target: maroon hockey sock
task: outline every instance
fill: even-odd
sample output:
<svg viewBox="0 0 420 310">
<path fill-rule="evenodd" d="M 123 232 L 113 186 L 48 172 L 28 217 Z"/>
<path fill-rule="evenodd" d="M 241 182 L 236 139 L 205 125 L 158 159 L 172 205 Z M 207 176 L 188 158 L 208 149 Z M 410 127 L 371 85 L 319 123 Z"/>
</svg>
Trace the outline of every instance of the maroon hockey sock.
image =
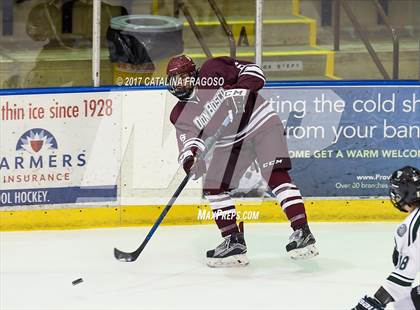
<svg viewBox="0 0 420 310">
<path fill-rule="evenodd" d="M 303 200 L 300 192 L 296 185 L 293 184 L 289 175 L 287 171 L 283 170 L 276 170 L 278 171 L 273 171 L 270 178 L 269 185 L 286 215 L 290 222 L 292 229 L 296 230 L 307 224 L 307 218 L 306 214 Z"/>
<path fill-rule="evenodd" d="M 238 233 L 239 231 L 236 221 L 236 210 L 232 200 L 227 194 L 219 194 L 217 195 L 206 195 L 206 197 L 209 201 L 212 209 L 214 219 L 217 225 L 220 230 L 223 237 L 225 237 L 234 233 Z"/>
</svg>

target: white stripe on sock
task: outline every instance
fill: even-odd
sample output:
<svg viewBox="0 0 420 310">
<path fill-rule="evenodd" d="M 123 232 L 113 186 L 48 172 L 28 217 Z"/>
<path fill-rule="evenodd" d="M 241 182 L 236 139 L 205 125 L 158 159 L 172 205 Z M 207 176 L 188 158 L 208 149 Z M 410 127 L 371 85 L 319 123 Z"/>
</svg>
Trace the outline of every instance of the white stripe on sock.
<svg viewBox="0 0 420 310">
<path fill-rule="evenodd" d="M 295 187 L 297 186 L 291 183 L 284 183 L 280 185 L 271 191 L 275 194 L 276 194 L 276 192 L 282 188 L 287 187 L 291 187 L 289 188 Z"/>
<path fill-rule="evenodd" d="M 233 224 L 232 224 L 222 228 L 220 228 L 220 230 L 222 233 L 227 231 L 236 227 L 238 225 L 235 223 Z"/>
<path fill-rule="evenodd" d="M 282 209 L 285 210 L 289 207 L 296 204 L 302 203 L 302 204 L 304 203 L 303 199 L 295 199 L 284 203 L 283 205 L 282 203 Z"/>
<path fill-rule="evenodd" d="M 297 189 L 286 189 L 288 190 L 280 191 L 276 196 L 280 204 L 283 200 L 293 197 L 297 197 L 301 198 L 302 197 L 300 191 Z"/>
<path fill-rule="evenodd" d="M 210 202 L 214 201 L 218 201 L 226 199 L 230 199 L 230 196 L 226 194 L 220 194 L 216 195 L 205 195 L 205 196 Z"/>
<path fill-rule="evenodd" d="M 291 218 L 290 221 L 292 223 L 300 219 L 302 219 L 306 217 L 305 214 L 300 214 L 298 215 L 297 215 Z"/>
<path fill-rule="evenodd" d="M 216 201 L 210 202 L 210 205 L 213 211 L 219 209 L 231 206 L 234 207 L 233 201 L 229 198 L 228 199 L 219 201 Z"/>
</svg>

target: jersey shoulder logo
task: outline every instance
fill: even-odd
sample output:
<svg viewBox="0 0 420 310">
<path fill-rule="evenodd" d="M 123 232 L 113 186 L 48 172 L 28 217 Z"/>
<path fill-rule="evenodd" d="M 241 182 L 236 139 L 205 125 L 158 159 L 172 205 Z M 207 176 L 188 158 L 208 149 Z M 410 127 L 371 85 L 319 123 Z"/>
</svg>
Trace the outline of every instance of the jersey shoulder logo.
<svg viewBox="0 0 420 310">
<path fill-rule="evenodd" d="M 407 228 L 406 224 L 403 224 L 399 226 L 397 230 L 397 234 L 399 237 L 403 237 L 403 235 L 407 232 Z"/>
</svg>

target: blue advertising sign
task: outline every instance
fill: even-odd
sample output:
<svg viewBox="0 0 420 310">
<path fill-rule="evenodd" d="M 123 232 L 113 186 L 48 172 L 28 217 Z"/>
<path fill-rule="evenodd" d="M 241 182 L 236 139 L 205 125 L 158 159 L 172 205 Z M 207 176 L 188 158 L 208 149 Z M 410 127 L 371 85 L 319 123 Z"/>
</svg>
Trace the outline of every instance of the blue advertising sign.
<svg viewBox="0 0 420 310">
<path fill-rule="evenodd" d="M 312 197 L 363 196 L 386 196 L 388 192 L 388 182 L 390 174 L 396 169 L 406 165 L 420 167 L 420 85 L 349 85 L 321 86 L 274 86 L 265 88 L 261 93 L 264 98 L 272 103 L 274 108 L 279 114 L 285 126 L 285 133 L 288 139 L 289 151 L 293 160 L 293 168 L 291 172 L 303 195 Z"/>
</svg>

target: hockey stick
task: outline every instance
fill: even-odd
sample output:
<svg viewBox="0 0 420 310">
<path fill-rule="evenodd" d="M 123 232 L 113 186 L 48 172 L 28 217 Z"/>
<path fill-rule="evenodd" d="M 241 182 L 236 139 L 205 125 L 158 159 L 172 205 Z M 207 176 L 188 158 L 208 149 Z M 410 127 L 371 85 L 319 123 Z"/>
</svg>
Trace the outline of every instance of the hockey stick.
<svg viewBox="0 0 420 310">
<path fill-rule="evenodd" d="M 163 220 L 186 185 L 189 180 L 190 176 L 189 174 L 184 177 L 181 183 L 178 187 L 166 206 L 158 218 L 140 246 L 133 252 L 123 252 L 114 247 L 114 255 L 117 260 L 128 262 L 132 262 L 136 260 L 152 237 L 156 230 Z M 226 117 L 221 126 L 214 135 L 206 140 L 206 145 L 205 149 L 199 156 L 200 159 L 204 159 L 206 155 L 216 142 L 220 139 L 223 129 L 227 127 L 230 123 L 232 119 L 230 115 Z"/>
</svg>

